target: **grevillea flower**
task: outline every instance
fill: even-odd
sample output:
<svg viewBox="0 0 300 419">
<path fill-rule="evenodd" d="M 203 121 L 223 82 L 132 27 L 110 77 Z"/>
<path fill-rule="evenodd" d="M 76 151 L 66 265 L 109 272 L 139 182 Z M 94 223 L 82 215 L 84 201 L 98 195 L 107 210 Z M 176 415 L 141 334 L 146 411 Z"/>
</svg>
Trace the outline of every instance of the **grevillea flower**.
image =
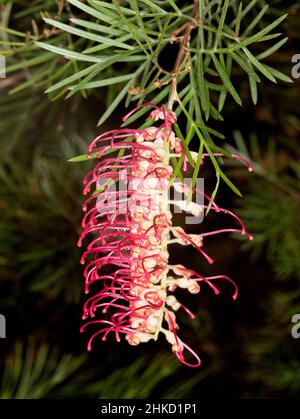
<svg viewBox="0 0 300 419">
<path fill-rule="evenodd" d="M 81 247 L 84 239 L 89 242 L 83 254 L 81 263 L 86 265 L 84 272 L 86 294 L 97 288 L 84 304 L 83 320 L 90 319 L 80 330 L 84 331 L 89 325 L 97 325 L 97 330 L 89 340 L 88 349 L 91 350 L 92 341 L 100 334 L 104 342 L 110 333 L 114 334 L 118 342 L 123 334 L 130 345 L 135 345 L 157 339 L 161 333 L 172 346 L 172 350 L 183 364 L 194 367 L 199 366 L 201 362 L 197 354 L 178 337 L 177 311 L 182 308 L 192 319 L 195 315 L 174 297 L 174 291 L 179 287 L 193 294 L 199 293 L 201 283 L 207 284 L 215 294 L 220 294 L 216 284 L 219 279 L 229 281 L 233 288 L 233 299 L 237 298 L 238 291 L 235 283 L 226 275 L 205 276 L 183 266 L 169 263 L 168 245 L 175 243 L 185 246 L 190 245 L 197 249 L 209 264 L 214 260 L 203 250 L 206 236 L 228 232 L 239 232 L 251 239 L 242 221 L 231 212 L 219 207 L 202 191 L 203 203 L 199 204 L 188 199 L 191 190 L 189 186 L 183 183 L 176 182 L 172 186 L 184 196 L 182 200 L 171 200 L 169 194 L 173 168 L 170 164 L 170 158 L 186 157 L 181 142 L 176 136 L 173 130 L 173 125 L 176 121 L 176 115 L 169 109 L 152 105 L 154 109 L 148 116 L 156 125 L 143 129 L 119 129 L 106 132 L 94 139 L 89 147 L 89 155 L 97 155 L 98 162 L 92 171 L 84 178 L 84 195 L 90 194 L 82 209 L 86 212 L 82 222 L 83 232 L 77 244 Z M 212 211 L 232 217 L 237 227 L 207 232 L 200 235 L 186 233 L 183 228 L 173 225 L 170 205 L 176 205 L 179 209 L 198 217 L 209 206 Z M 193 362 L 186 360 L 187 351 L 195 358 Z M 197 154 L 192 152 L 192 157 L 196 160 Z M 120 188 L 121 183 L 126 184 L 126 188 Z M 113 150 L 117 155 L 111 157 Z M 232 156 L 241 160 L 240 156 Z"/>
</svg>

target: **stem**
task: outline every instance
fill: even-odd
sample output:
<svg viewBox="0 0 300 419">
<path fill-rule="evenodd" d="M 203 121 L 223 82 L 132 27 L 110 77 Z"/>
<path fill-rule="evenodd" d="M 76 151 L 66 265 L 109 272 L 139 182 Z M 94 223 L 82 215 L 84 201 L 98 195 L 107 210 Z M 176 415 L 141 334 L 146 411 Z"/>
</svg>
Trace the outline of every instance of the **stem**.
<svg viewBox="0 0 300 419">
<path fill-rule="evenodd" d="M 199 25 L 199 0 L 194 0 L 193 15 L 194 19 L 194 23 L 189 22 L 184 24 L 177 30 L 176 30 L 174 34 L 175 36 L 180 33 L 184 30 L 183 36 L 177 39 L 177 43 L 180 39 L 181 45 L 176 60 L 173 72 L 172 84 L 167 107 L 171 110 L 173 109 L 174 102 L 178 100 L 178 96 L 177 89 L 178 79 L 180 71 L 180 68 L 184 60 L 184 58 L 188 58 L 189 54 L 189 46 L 191 34 L 192 30 Z"/>
</svg>

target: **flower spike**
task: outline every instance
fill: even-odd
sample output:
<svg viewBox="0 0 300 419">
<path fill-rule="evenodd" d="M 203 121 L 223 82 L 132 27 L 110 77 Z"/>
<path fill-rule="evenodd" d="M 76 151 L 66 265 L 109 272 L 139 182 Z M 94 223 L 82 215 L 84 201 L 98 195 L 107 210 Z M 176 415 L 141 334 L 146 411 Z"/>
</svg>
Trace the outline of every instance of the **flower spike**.
<svg viewBox="0 0 300 419">
<path fill-rule="evenodd" d="M 95 138 L 89 147 L 89 153 L 97 156 L 98 162 L 94 168 L 84 179 L 84 195 L 89 195 L 94 188 L 94 193 L 87 198 L 83 208 L 85 213 L 82 223 L 83 231 L 77 245 L 81 247 L 84 240 L 88 242 L 80 262 L 85 265 L 85 292 L 91 295 L 84 304 L 83 319 L 91 319 L 81 327 L 82 332 L 91 324 L 99 328 L 89 339 L 88 349 L 91 350 L 94 339 L 101 335 L 104 342 L 112 332 L 119 343 L 123 334 L 130 345 L 136 345 L 157 339 L 161 333 L 172 346 L 172 351 L 183 364 L 192 367 L 198 367 L 201 363 L 200 358 L 191 348 L 178 337 L 178 326 L 175 313 L 181 308 L 193 319 L 194 315 L 188 308 L 181 304 L 173 294 L 177 288 L 185 289 L 192 294 L 200 293 L 200 282 L 207 284 L 215 294 L 221 293 L 215 284 L 216 280 L 225 280 L 234 286 L 233 298 L 237 299 L 237 286 L 229 277 L 222 275 L 206 277 L 181 265 L 170 265 L 168 246 L 175 243 L 185 246 L 190 245 L 197 249 L 207 263 L 213 263 L 213 259 L 203 249 L 205 237 L 226 232 L 238 232 L 250 238 L 243 223 L 236 215 L 220 207 L 200 190 L 204 203 L 188 202 L 187 197 L 191 191 L 190 187 L 184 183 L 177 182 L 173 184 L 175 191 L 184 195 L 182 200 L 171 200 L 169 194 L 173 168 L 170 164 L 171 157 L 183 154 L 183 148 L 172 127 L 176 121 L 176 114 L 165 107 L 159 107 L 147 103 L 143 106 L 154 106 L 148 117 L 156 124 L 144 129 L 121 129 L 108 131 Z M 210 207 L 212 211 L 230 216 L 237 225 L 233 228 L 207 232 L 200 235 L 186 233 L 183 228 L 174 226 L 170 205 L 195 216 L 203 215 L 205 209 Z M 106 154 L 114 150 L 117 156 L 111 157 Z M 194 363 L 186 359 L 186 355 L 194 358 Z M 122 119 L 127 120 L 134 111 Z M 245 161 L 234 154 L 235 159 Z"/>
</svg>

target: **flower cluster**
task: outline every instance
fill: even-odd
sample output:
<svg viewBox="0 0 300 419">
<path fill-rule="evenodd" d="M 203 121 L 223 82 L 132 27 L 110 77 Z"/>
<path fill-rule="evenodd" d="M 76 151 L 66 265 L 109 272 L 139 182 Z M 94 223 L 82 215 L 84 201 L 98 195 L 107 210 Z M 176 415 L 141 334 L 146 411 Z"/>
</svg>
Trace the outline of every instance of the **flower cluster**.
<svg viewBox="0 0 300 419">
<path fill-rule="evenodd" d="M 90 194 L 83 207 L 85 214 L 82 222 L 83 232 L 78 243 L 79 247 L 88 235 L 90 241 L 83 254 L 81 263 L 86 265 L 84 272 L 86 293 L 93 291 L 84 306 L 83 319 L 92 319 L 82 326 L 82 332 L 88 325 L 96 325 L 97 329 L 89 340 L 88 350 L 96 336 L 101 335 L 105 341 L 109 333 L 114 333 L 118 342 L 124 334 L 129 344 L 133 345 L 158 339 L 159 334 L 163 334 L 172 346 L 172 350 L 181 362 L 196 368 L 201 362 L 197 354 L 177 336 L 178 326 L 175 313 L 182 308 L 192 319 L 194 316 L 187 307 L 181 304 L 174 295 L 176 288 L 182 288 L 193 294 L 200 293 L 200 283 L 206 283 L 216 294 L 220 293 L 214 282 L 221 279 L 229 281 L 233 287 L 233 298 L 237 298 L 237 288 L 234 282 L 226 275 L 208 276 L 202 275 L 181 265 L 173 265 L 169 263 L 168 246 L 173 243 L 194 246 L 210 264 L 214 260 L 204 252 L 203 245 L 206 236 L 226 232 L 237 231 L 251 239 L 240 219 L 232 213 L 219 207 L 201 191 L 203 204 L 188 201 L 188 195 L 192 192 L 189 186 L 183 183 L 176 182 L 172 185 L 179 192 L 183 194 L 184 200 L 171 200 L 169 194 L 173 168 L 170 164 L 170 158 L 186 157 L 181 142 L 174 133 L 173 126 L 176 121 L 175 113 L 166 108 L 153 106 L 154 110 L 148 115 L 154 125 L 144 129 L 120 129 L 106 132 L 94 139 L 89 148 L 89 154 L 97 155 L 98 162 L 92 171 L 84 178 L 84 195 Z M 209 205 L 213 211 L 231 216 L 238 225 L 237 228 L 218 230 L 200 234 L 188 234 L 180 227 L 173 225 L 170 205 L 174 205 L 195 216 L 200 215 Z M 193 362 L 186 359 L 186 351 L 194 358 Z M 121 183 L 126 184 L 126 188 L 122 188 Z M 197 158 L 196 153 L 192 154 L 193 158 Z M 89 194 L 93 187 L 95 192 Z M 99 311 L 103 313 L 99 319 Z M 112 152 L 116 153 L 110 158 Z"/>
</svg>

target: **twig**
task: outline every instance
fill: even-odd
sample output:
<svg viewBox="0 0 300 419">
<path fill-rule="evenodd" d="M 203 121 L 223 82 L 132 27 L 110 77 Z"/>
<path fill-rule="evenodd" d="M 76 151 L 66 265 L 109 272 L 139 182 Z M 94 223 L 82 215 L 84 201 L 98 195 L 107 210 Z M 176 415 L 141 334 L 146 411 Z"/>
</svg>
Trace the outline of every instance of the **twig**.
<svg viewBox="0 0 300 419">
<path fill-rule="evenodd" d="M 180 39 L 181 44 L 177 58 L 175 64 L 173 71 L 173 75 L 171 89 L 169 97 L 168 105 L 167 105 L 169 109 L 172 109 L 175 101 L 178 100 L 177 85 L 179 75 L 181 66 L 184 60 L 184 58 L 188 58 L 189 54 L 189 47 L 191 35 L 192 30 L 199 26 L 199 0 L 194 0 L 194 4 L 193 13 L 194 23 L 188 22 L 184 24 L 173 33 L 173 37 L 176 38 L 177 43 Z M 184 34 L 179 39 L 178 35 L 184 30 Z"/>
</svg>

